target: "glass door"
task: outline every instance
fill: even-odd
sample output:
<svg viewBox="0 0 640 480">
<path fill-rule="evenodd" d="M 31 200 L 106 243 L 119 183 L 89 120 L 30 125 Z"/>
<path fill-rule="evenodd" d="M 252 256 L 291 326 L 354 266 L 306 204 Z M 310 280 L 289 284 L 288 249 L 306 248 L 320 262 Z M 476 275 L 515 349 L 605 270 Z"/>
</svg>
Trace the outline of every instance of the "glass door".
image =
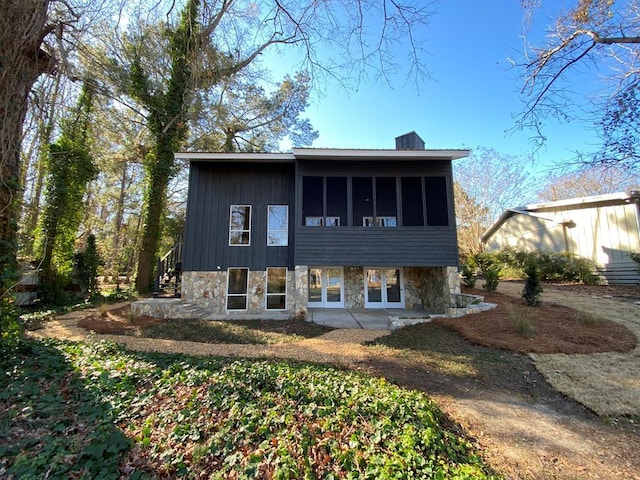
<svg viewBox="0 0 640 480">
<path fill-rule="evenodd" d="M 404 296 L 402 270 L 398 268 L 365 268 L 365 308 L 404 308 Z"/>
<path fill-rule="evenodd" d="M 344 292 L 343 271 L 342 267 L 310 267 L 308 275 L 308 306 L 319 308 L 342 308 L 344 304 Z"/>
</svg>

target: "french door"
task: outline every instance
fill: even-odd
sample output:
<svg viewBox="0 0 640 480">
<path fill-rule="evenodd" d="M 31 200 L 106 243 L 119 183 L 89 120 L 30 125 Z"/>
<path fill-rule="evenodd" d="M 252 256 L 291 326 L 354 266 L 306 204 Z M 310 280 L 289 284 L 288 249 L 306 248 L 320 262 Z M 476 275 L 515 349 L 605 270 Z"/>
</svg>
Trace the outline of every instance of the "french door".
<svg viewBox="0 0 640 480">
<path fill-rule="evenodd" d="M 365 308 L 404 308 L 404 287 L 403 282 L 402 269 L 390 267 L 368 267 L 364 269 L 365 277 Z"/>
<path fill-rule="evenodd" d="M 331 308 L 343 308 L 344 304 L 344 276 L 342 267 L 310 267 L 308 271 L 308 307 Z"/>
</svg>

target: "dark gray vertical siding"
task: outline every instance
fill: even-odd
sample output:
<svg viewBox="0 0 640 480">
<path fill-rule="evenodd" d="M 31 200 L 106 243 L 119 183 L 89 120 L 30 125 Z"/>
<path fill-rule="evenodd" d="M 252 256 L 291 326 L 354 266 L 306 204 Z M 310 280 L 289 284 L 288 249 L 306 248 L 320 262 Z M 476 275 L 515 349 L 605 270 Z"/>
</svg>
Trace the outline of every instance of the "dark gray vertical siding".
<svg viewBox="0 0 640 480">
<path fill-rule="evenodd" d="M 295 216 L 294 197 L 294 164 L 247 164 L 192 162 L 190 168 L 189 190 L 185 236 L 184 271 L 208 271 L 233 267 L 247 267 L 251 270 L 263 270 L 269 266 L 285 266 L 293 269 L 293 224 Z M 289 205 L 289 247 L 266 247 L 267 205 Z M 231 204 L 242 205 L 251 205 L 251 246 L 228 246 L 229 210 Z"/>
<path fill-rule="evenodd" d="M 300 193 L 296 197 L 296 207 L 295 228 L 296 234 L 295 263 L 301 265 L 447 266 L 458 265 L 457 237 L 456 233 L 453 202 L 453 186 L 451 161 L 446 160 L 412 161 L 329 161 L 323 162 L 317 161 L 298 161 L 296 168 L 296 187 L 301 191 L 302 177 L 306 175 L 355 176 L 445 176 L 447 185 L 447 208 L 449 216 L 449 226 L 439 227 L 364 228 L 357 226 L 330 228 L 307 227 L 302 225 L 302 198 Z M 351 207 L 348 214 L 351 223 Z M 403 215 L 398 211 L 398 219 Z M 351 191 L 347 194 L 351 197 Z"/>
</svg>

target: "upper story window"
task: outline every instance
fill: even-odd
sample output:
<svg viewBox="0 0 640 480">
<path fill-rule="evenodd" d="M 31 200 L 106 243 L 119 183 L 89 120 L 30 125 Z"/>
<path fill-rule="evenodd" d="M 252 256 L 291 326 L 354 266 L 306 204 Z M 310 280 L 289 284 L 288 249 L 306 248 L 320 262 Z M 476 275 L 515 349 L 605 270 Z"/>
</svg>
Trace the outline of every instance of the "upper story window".
<svg viewBox="0 0 640 480">
<path fill-rule="evenodd" d="M 335 177 L 305 176 L 303 179 L 303 223 L 305 226 L 322 227 L 337 227 L 343 225 L 347 225 L 347 177 Z"/>
<path fill-rule="evenodd" d="M 229 232 L 229 245 L 234 246 L 246 246 L 250 245 L 251 215 L 251 205 L 231 205 L 230 209 Z"/>
<path fill-rule="evenodd" d="M 267 237 L 267 246 L 288 246 L 288 205 L 269 205 L 268 210 Z"/>
</svg>

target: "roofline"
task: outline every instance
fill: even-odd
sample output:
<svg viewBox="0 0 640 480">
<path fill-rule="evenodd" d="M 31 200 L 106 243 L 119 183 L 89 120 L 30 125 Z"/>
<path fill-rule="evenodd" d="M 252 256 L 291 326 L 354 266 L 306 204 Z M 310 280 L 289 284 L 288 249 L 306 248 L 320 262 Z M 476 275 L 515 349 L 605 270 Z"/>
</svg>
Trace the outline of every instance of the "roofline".
<svg viewBox="0 0 640 480">
<path fill-rule="evenodd" d="M 404 159 L 427 160 L 453 160 L 463 158 L 469 156 L 470 150 L 466 149 L 431 149 L 417 150 L 379 149 L 354 149 L 312 148 L 294 148 L 293 151 L 294 156 L 299 159 L 314 159 L 318 158 L 327 159 L 344 159 L 365 160 L 381 158 L 382 159 L 391 157 Z"/>
<path fill-rule="evenodd" d="M 248 153 L 228 152 L 224 153 L 216 152 L 177 152 L 173 154 L 175 158 L 187 160 L 191 162 L 204 161 L 224 161 L 247 162 L 289 163 L 295 163 L 295 156 L 291 153 Z"/>
<path fill-rule="evenodd" d="M 580 207 L 599 203 L 617 201 L 618 204 L 636 202 L 640 202 L 640 192 L 634 192 L 630 194 L 623 192 L 615 192 L 617 193 L 599 195 L 595 196 L 581 197 L 551 202 L 536 204 L 532 204 L 521 207 L 512 208 L 505 210 L 495 222 L 481 235 L 480 240 L 485 243 L 501 225 L 505 221 L 514 214 L 520 214 L 537 216 L 543 218 L 534 212 L 550 208 L 575 206 Z M 569 222 L 571 220 L 564 219 L 557 223 L 561 224 Z M 547 219 L 550 221 L 557 221 L 552 219 Z"/>
<path fill-rule="evenodd" d="M 175 158 L 196 162 L 204 161 L 215 162 L 225 161 L 246 162 L 293 163 L 298 159 L 312 160 L 316 159 L 331 160 L 365 160 L 386 159 L 390 158 L 412 160 L 454 160 L 467 157 L 471 151 L 466 149 L 454 150 L 425 150 L 365 149 L 326 149 L 304 148 L 295 148 L 289 153 L 248 153 L 228 152 L 224 153 L 208 152 L 178 152 L 174 154 Z"/>
</svg>

